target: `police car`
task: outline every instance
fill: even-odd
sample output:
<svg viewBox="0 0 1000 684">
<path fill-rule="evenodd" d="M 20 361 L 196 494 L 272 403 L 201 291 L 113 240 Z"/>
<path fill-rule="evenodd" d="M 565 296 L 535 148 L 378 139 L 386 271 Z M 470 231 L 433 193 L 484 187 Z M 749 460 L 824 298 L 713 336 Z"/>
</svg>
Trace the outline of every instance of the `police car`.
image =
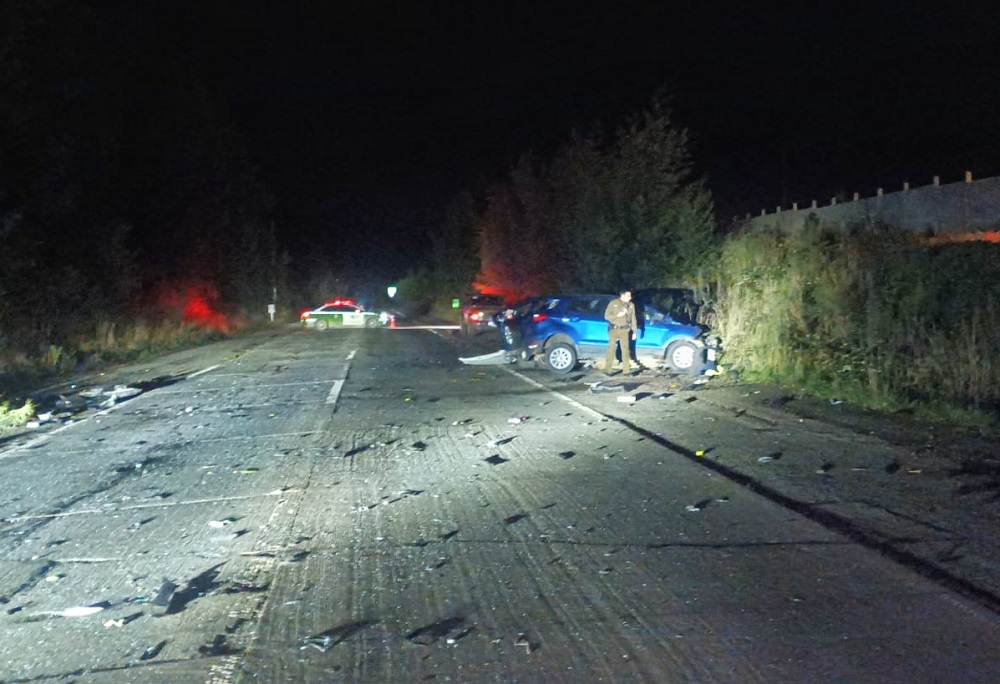
<svg viewBox="0 0 1000 684">
<path fill-rule="evenodd" d="M 325 303 L 316 309 L 303 311 L 300 316 L 301 323 L 305 329 L 326 330 L 330 328 L 353 327 L 375 328 L 390 325 L 392 318 L 391 314 L 366 311 L 362 306 L 349 299 L 339 299 Z"/>
</svg>

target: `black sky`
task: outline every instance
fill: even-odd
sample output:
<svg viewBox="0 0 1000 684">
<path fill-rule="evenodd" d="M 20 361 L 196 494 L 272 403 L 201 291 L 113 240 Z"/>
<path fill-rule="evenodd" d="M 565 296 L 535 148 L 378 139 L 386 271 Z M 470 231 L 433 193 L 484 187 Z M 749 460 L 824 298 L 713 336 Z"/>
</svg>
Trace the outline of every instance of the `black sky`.
<svg viewBox="0 0 1000 684">
<path fill-rule="evenodd" d="M 790 3 L 780 10 L 757 3 L 699 3 L 700 9 L 678 9 L 674 3 L 604 3 L 593 9 L 578 3 L 383 3 L 279 2 L 243 1 L 194 3 L 170 24 L 181 33 L 177 49 L 185 51 L 226 108 L 286 210 L 303 224 L 334 221 L 346 213 L 400 206 L 442 205 L 450 193 L 498 175 L 520 152 L 550 153 L 575 127 L 615 126 L 647 105 L 658 88 L 672 94 L 676 121 L 692 132 L 697 165 L 708 176 L 721 216 L 851 193 L 873 194 L 876 186 L 928 183 L 933 173 L 953 182 L 968 168 L 978 176 L 1000 173 L 997 65 L 1000 60 L 1000 12 L 987 3 L 936 2 L 832 4 Z"/>
</svg>

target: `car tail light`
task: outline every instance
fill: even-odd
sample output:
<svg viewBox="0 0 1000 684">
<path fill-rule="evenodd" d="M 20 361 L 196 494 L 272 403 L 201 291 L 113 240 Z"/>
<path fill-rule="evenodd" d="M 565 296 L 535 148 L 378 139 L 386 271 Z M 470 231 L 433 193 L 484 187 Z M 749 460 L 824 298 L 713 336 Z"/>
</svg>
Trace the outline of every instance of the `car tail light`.
<svg viewBox="0 0 1000 684">
<path fill-rule="evenodd" d="M 300 315 L 300 320 L 304 320 L 309 317 L 310 312 L 309 310 L 303 310 Z"/>
<path fill-rule="evenodd" d="M 545 320 L 548 318 L 548 314 L 541 313 L 537 313 L 532 315 L 532 322 L 540 322 Z"/>
<path fill-rule="evenodd" d="M 482 312 L 476 311 L 471 312 L 469 316 L 470 320 L 478 322 L 482 320 L 483 316 Z"/>
</svg>

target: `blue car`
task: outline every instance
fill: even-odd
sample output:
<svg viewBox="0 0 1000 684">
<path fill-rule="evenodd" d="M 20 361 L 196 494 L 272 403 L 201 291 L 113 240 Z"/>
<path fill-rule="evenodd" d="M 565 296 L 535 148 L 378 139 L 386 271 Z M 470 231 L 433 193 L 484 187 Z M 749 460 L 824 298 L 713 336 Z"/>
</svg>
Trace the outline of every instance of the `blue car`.
<svg viewBox="0 0 1000 684">
<path fill-rule="evenodd" d="M 523 359 L 533 359 L 556 373 L 570 373 L 580 361 L 593 361 L 605 358 L 608 344 L 608 326 L 603 313 L 615 295 L 607 294 L 588 295 L 564 295 L 531 299 L 514 306 L 499 315 L 498 321 L 505 349 L 519 353 Z M 631 352 L 642 365 L 682 373 L 698 373 L 715 366 L 717 340 L 707 337 L 701 326 L 679 322 L 651 302 L 636 301 L 639 329 Z"/>
</svg>

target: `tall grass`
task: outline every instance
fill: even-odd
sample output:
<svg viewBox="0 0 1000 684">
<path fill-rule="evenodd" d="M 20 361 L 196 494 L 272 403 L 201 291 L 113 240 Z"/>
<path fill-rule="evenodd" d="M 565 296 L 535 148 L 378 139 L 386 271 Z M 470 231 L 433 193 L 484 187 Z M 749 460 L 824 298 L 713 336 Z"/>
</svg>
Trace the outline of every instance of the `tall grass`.
<svg viewBox="0 0 1000 684">
<path fill-rule="evenodd" d="M 97 321 L 84 330 L 80 330 L 60 344 L 48 344 L 35 350 L 10 345 L 0 349 L 0 376 L 44 376 L 70 371 L 79 371 L 94 367 L 140 359 L 225 336 L 222 332 L 167 317 L 155 322 L 140 318 L 113 321 L 107 320 Z"/>
<path fill-rule="evenodd" d="M 728 362 L 749 377 L 793 385 L 823 395 L 834 395 L 879 408 L 912 408 L 933 405 L 996 411 L 1000 402 L 1000 332 L 1000 247 L 986 243 L 964 243 L 932 247 L 918 236 L 873 226 L 857 235 L 813 225 L 798 233 L 744 233 L 733 236 L 724 243 L 716 274 L 718 330 L 725 342 Z"/>
</svg>

